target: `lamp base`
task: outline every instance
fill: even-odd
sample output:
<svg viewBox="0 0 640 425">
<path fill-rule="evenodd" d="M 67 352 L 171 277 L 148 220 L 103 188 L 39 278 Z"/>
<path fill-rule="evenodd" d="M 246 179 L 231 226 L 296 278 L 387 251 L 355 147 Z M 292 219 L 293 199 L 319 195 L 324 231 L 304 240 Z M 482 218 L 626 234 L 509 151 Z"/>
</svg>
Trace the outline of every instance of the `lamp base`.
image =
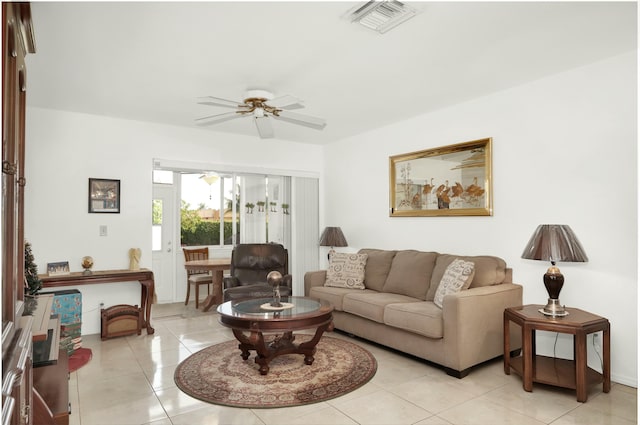
<svg viewBox="0 0 640 425">
<path fill-rule="evenodd" d="M 543 308 L 538 310 L 541 313 L 548 316 L 557 317 L 562 317 L 566 316 L 570 313 L 565 310 L 564 306 L 560 305 L 559 299 L 555 299 L 549 298 L 547 304 Z"/>
</svg>

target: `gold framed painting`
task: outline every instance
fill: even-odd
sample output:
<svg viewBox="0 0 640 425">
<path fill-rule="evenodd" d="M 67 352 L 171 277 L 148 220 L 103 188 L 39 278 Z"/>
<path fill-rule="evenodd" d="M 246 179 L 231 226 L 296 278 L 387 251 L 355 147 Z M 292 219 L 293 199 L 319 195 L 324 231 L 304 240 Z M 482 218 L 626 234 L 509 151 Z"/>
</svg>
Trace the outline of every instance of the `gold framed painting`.
<svg viewBox="0 0 640 425">
<path fill-rule="evenodd" d="M 389 216 L 394 217 L 437 216 L 492 216 L 492 138 L 486 138 L 473 141 L 389 157 L 390 191 L 390 203 Z"/>
</svg>

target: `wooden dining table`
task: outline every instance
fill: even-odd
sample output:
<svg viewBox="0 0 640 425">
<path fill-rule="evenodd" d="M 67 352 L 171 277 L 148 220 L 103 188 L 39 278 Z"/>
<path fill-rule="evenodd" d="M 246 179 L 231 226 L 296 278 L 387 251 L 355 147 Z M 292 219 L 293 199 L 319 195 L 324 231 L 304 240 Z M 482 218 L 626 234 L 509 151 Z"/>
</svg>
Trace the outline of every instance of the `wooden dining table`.
<svg viewBox="0 0 640 425">
<path fill-rule="evenodd" d="M 204 303 L 202 310 L 207 312 L 214 306 L 222 303 L 223 297 L 223 272 L 230 269 L 231 259 L 229 258 L 208 258 L 210 259 L 198 260 L 194 260 L 185 262 L 185 269 L 197 271 L 205 270 L 211 272 L 213 275 L 213 293 L 208 295 Z"/>
</svg>

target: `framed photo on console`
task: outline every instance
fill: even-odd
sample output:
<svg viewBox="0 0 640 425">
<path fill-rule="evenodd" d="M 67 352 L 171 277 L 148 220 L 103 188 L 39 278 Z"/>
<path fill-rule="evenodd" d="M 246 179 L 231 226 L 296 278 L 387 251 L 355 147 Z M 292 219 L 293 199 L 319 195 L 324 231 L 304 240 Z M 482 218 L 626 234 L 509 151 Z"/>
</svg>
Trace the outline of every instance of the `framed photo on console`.
<svg viewBox="0 0 640 425">
<path fill-rule="evenodd" d="M 390 190 L 389 201 L 390 199 L 389 214 L 392 217 L 439 216 L 492 216 L 492 138 L 486 138 L 473 141 L 410 153 L 391 156 L 389 160 Z"/>
<path fill-rule="evenodd" d="M 58 262 L 47 263 L 47 272 L 48 276 L 66 275 L 70 274 L 69 263 L 68 261 L 62 261 Z"/>
<path fill-rule="evenodd" d="M 120 213 L 120 180 L 89 178 L 88 213 Z"/>
</svg>

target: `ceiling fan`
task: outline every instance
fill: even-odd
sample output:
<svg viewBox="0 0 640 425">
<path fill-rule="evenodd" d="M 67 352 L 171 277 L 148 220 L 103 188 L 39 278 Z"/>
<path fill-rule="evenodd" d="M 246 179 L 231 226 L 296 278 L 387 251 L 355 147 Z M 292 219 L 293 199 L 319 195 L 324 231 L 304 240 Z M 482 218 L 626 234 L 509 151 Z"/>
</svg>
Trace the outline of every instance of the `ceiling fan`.
<svg viewBox="0 0 640 425">
<path fill-rule="evenodd" d="M 301 100 L 291 95 L 285 95 L 274 98 L 272 93 L 264 90 L 248 90 L 245 100 L 241 102 L 210 96 L 199 98 L 198 104 L 236 109 L 235 111 L 212 115 L 196 119 L 198 125 L 207 126 L 242 117 L 252 117 L 261 138 L 273 138 L 274 134 L 271 119 L 280 120 L 321 130 L 327 125 L 324 119 L 297 113 L 289 111 L 304 107 Z"/>
</svg>

